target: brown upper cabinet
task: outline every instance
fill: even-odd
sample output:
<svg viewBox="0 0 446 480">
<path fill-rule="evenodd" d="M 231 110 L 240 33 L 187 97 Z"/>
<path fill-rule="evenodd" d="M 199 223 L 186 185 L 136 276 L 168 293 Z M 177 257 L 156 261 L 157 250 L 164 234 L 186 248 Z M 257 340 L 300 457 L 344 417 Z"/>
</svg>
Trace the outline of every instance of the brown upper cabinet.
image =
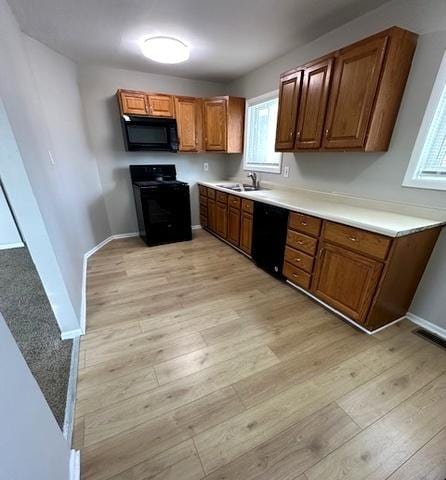
<svg viewBox="0 0 446 480">
<path fill-rule="evenodd" d="M 301 86 L 303 73 L 302 70 L 295 70 L 282 75 L 280 80 L 279 95 L 279 110 L 277 122 L 276 138 L 276 142 L 275 146 L 277 151 L 285 150 L 289 150 L 293 148 L 295 141 L 296 133 L 295 131 L 297 115 L 297 111 L 300 98 Z"/>
<path fill-rule="evenodd" d="M 197 152 L 202 150 L 202 100 L 198 98 L 188 97 L 175 97 L 175 107 L 179 140 L 179 151 Z"/>
<path fill-rule="evenodd" d="M 121 89 L 117 91 L 121 112 L 122 114 L 155 116 L 160 117 L 174 117 L 174 105 L 173 96 L 165 94 L 150 93 L 138 91 L 124 90 Z"/>
<path fill-rule="evenodd" d="M 305 67 L 302 86 L 302 95 L 298 114 L 296 139 L 295 148 L 302 149 L 308 148 L 312 149 L 319 148 L 321 145 L 330 86 L 332 68 L 334 61 L 333 57 L 319 60 Z"/>
<path fill-rule="evenodd" d="M 388 149 L 416 46 L 417 35 L 398 27 L 393 27 L 296 69 L 295 72 L 303 71 L 302 90 L 301 95 L 284 95 L 284 84 L 289 74 L 282 75 L 280 82 L 280 94 L 276 150 L 301 150 L 306 149 L 334 151 L 384 151 Z M 285 132 L 281 118 L 289 118 L 288 132 L 291 138 L 288 143 L 284 141 Z M 296 128 L 295 143 L 291 144 L 294 117 Z"/>
<path fill-rule="evenodd" d="M 139 92 L 124 90 L 118 90 L 118 97 L 120 108 L 122 114 L 137 115 L 148 115 L 148 111 L 146 94 L 143 92 Z"/>
<path fill-rule="evenodd" d="M 231 97 L 220 97 L 208 98 L 203 101 L 204 119 L 204 150 L 209 151 L 232 153 L 243 153 L 243 147 L 244 118 L 245 112 L 245 98 Z"/>
<path fill-rule="evenodd" d="M 174 102 L 173 96 L 165 94 L 152 94 L 147 94 L 149 115 L 159 117 L 175 117 Z"/>
</svg>

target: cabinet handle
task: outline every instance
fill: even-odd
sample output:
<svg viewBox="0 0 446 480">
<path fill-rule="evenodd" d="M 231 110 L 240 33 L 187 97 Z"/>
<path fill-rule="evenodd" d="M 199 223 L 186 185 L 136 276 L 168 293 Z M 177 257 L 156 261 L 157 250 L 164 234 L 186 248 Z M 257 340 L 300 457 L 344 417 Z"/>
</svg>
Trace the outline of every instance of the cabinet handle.
<svg viewBox="0 0 446 480">
<path fill-rule="evenodd" d="M 293 129 L 290 129 L 289 132 L 289 137 L 292 137 L 293 133 Z"/>
<path fill-rule="evenodd" d="M 349 241 L 350 240 L 353 242 L 355 242 L 359 240 L 355 237 L 349 237 Z"/>
<path fill-rule="evenodd" d="M 306 226 L 308 225 L 307 222 L 303 221 L 302 220 L 301 225 Z"/>
<path fill-rule="evenodd" d="M 329 129 L 326 129 L 325 134 L 326 138 L 328 138 L 329 134 Z"/>
<path fill-rule="evenodd" d="M 297 242 L 298 245 L 303 245 L 303 241 L 299 240 Z"/>
<path fill-rule="evenodd" d="M 301 259 L 297 257 L 294 259 L 294 260 L 299 263 L 301 262 Z"/>
<path fill-rule="evenodd" d="M 296 278 L 298 278 L 298 275 L 294 273 L 292 273 L 292 276 Z"/>
<path fill-rule="evenodd" d="M 299 130 L 296 134 L 297 137 L 300 138 L 301 133 Z"/>
<path fill-rule="evenodd" d="M 195 140 L 195 144 L 198 145 L 198 137 L 196 137 Z"/>
</svg>

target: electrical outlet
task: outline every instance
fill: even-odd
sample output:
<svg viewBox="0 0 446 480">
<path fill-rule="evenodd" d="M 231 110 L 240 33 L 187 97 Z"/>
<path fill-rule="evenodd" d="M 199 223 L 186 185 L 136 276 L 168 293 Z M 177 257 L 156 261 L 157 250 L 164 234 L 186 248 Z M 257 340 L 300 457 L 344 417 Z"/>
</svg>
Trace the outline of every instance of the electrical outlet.
<svg viewBox="0 0 446 480">
<path fill-rule="evenodd" d="M 286 165 L 284 167 L 284 177 L 287 178 L 289 177 L 289 167 L 290 166 Z"/>
<path fill-rule="evenodd" d="M 209 170 L 209 166 L 208 162 L 204 162 L 203 165 L 203 169 L 204 171 L 208 171 Z"/>
</svg>

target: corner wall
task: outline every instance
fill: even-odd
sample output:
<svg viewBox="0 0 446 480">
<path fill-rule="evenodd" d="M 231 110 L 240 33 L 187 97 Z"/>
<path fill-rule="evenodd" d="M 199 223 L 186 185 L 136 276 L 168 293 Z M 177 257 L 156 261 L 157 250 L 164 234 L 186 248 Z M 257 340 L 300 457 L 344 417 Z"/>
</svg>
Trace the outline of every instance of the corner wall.
<svg viewBox="0 0 446 480">
<path fill-rule="evenodd" d="M 252 98 L 278 88 L 278 82 L 280 73 L 394 25 L 406 28 L 420 34 L 418 45 L 389 150 L 385 153 L 336 153 L 318 152 L 286 153 L 283 157 L 283 164 L 290 167 L 290 178 L 272 174 L 260 174 L 262 179 L 286 185 L 329 192 L 337 192 L 376 199 L 422 205 L 442 210 L 446 218 L 446 192 L 402 187 L 402 183 L 441 59 L 446 48 L 446 2 L 442 0 L 395 0 L 335 30 L 303 47 L 298 48 L 229 84 L 229 93 Z M 446 329 L 446 229 L 444 229 L 417 292 L 410 310 L 420 317 Z M 228 158 L 228 177 L 245 176 L 241 155 Z"/>
<path fill-rule="evenodd" d="M 31 189 L 29 193 L 37 203 L 38 217 L 42 216 L 42 233 L 35 239 L 38 244 L 46 235 L 50 243 L 39 247 L 43 257 L 38 259 L 30 237 L 19 218 L 31 220 L 26 215 L 16 216 L 44 285 L 62 332 L 73 331 L 79 328 L 81 312 L 83 256 L 87 251 L 110 235 L 110 231 L 95 159 L 89 148 L 84 129 L 81 104 L 77 82 L 77 71 L 74 63 L 32 39 L 23 35 L 6 1 L 0 0 L 0 96 L 3 100 L 6 112 L 19 152 L 11 145 L 11 153 L 24 167 L 23 174 L 26 178 L 21 182 L 17 175 L 19 171 L 11 160 L 8 181 L 3 182 L 14 211 L 20 200 L 20 187 L 29 181 Z M 54 255 L 53 261 L 43 260 Z M 5 163 L 2 158 L 2 178 Z"/>
</svg>

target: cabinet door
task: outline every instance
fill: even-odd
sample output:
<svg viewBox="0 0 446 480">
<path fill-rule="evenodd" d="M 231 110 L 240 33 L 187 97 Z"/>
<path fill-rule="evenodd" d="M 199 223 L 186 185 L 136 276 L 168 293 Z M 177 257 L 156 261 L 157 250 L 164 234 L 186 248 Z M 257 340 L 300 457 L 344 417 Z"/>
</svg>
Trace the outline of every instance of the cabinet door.
<svg viewBox="0 0 446 480">
<path fill-rule="evenodd" d="M 357 148 L 364 148 L 366 140 L 369 122 L 378 88 L 388 37 L 379 37 L 356 44 L 340 51 L 335 63 L 332 87 L 328 107 L 325 136 L 323 144 L 324 148 L 338 148 L 342 149 Z"/>
<path fill-rule="evenodd" d="M 240 248 L 247 253 L 251 254 L 252 241 L 252 237 L 253 217 L 252 215 L 248 213 L 243 211 L 241 214 L 241 219 L 240 242 Z"/>
<path fill-rule="evenodd" d="M 173 97 L 169 95 L 157 94 L 147 94 L 149 113 L 151 116 L 162 117 L 174 117 L 174 106 Z"/>
<path fill-rule="evenodd" d="M 335 60 L 331 57 L 319 61 L 306 67 L 304 73 L 302 87 L 302 95 L 298 113 L 296 140 L 295 145 L 296 149 L 311 149 L 320 148 L 322 141 L 331 77 L 333 61 Z"/>
<path fill-rule="evenodd" d="M 284 150 L 289 150 L 293 149 L 295 141 L 295 131 L 297 114 L 300 97 L 301 84 L 303 71 L 298 71 L 280 78 L 279 97 L 279 104 L 275 148 L 277 151 Z"/>
<path fill-rule="evenodd" d="M 228 214 L 228 238 L 227 236 L 228 241 L 237 246 L 239 246 L 240 240 L 240 226 L 241 218 L 240 209 L 229 207 Z"/>
<path fill-rule="evenodd" d="M 120 90 L 119 94 L 121 109 L 121 114 L 138 115 L 148 115 L 148 110 L 146 100 L 146 94 L 143 92 L 121 91 Z"/>
<path fill-rule="evenodd" d="M 207 219 L 209 229 L 214 232 L 216 231 L 216 203 L 214 199 L 208 198 L 207 204 L 208 210 L 208 221 Z"/>
<path fill-rule="evenodd" d="M 216 233 L 223 238 L 227 239 L 227 216 L 228 210 L 227 205 L 217 202 L 216 205 Z"/>
<path fill-rule="evenodd" d="M 199 99 L 186 97 L 175 97 L 175 107 L 179 140 L 179 150 L 195 152 L 201 150 L 201 125 L 202 121 L 201 108 L 201 100 Z"/>
<path fill-rule="evenodd" d="M 204 114 L 205 144 L 205 150 L 212 151 L 226 151 L 227 127 L 226 121 L 227 117 L 227 107 L 225 99 L 208 99 L 204 101 Z"/>
<path fill-rule="evenodd" d="M 352 319 L 360 323 L 364 322 L 379 281 L 383 265 L 376 261 L 342 248 L 326 243 L 321 247 L 316 267 L 316 275 L 312 287 L 315 295 L 323 301 L 332 306 Z"/>
</svg>

